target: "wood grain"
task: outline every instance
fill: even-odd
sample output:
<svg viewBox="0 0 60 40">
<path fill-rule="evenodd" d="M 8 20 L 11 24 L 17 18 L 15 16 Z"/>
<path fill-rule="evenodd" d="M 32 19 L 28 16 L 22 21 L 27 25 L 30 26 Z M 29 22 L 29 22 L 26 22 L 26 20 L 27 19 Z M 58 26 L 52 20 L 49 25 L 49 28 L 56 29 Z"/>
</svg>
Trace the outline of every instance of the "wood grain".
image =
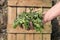
<svg viewBox="0 0 60 40">
<path fill-rule="evenodd" d="M 42 40 L 42 34 L 35 34 L 34 36 L 34 40 Z"/>
<path fill-rule="evenodd" d="M 26 40 L 33 40 L 33 34 L 26 34 Z"/>
<path fill-rule="evenodd" d="M 43 36 L 43 40 L 51 40 L 51 35 L 49 34 L 44 34 Z"/>
<path fill-rule="evenodd" d="M 15 34 L 8 34 L 7 36 L 7 40 L 16 40 L 17 38 Z"/>
<path fill-rule="evenodd" d="M 39 6 L 50 7 L 52 6 L 51 0 L 8 0 L 8 5 L 11 6 Z"/>
<path fill-rule="evenodd" d="M 17 40 L 26 40 L 24 38 L 24 34 L 17 34 Z"/>
</svg>

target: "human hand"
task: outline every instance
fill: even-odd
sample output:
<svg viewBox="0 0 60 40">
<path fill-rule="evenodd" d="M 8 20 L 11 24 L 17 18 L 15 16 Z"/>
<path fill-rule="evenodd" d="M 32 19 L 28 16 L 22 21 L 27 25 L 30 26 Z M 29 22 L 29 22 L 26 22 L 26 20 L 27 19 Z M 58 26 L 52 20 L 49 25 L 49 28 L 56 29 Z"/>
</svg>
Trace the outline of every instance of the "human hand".
<svg viewBox="0 0 60 40">
<path fill-rule="evenodd" d="M 51 12 L 49 13 L 48 14 L 46 10 L 44 13 L 43 11 L 43 23 L 46 23 L 50 21 L 56 17 L 57 17 L 56 14 L 51 14 Z"/>
<path fill-rule="evenodd" d="M 55 5 L 50 9 L 46 12 L 43 12 L 43 23 L 45 23 L 49 21 L 50 21 L 58 16 L 60 16 L 60 2 Z"/>
</svg>

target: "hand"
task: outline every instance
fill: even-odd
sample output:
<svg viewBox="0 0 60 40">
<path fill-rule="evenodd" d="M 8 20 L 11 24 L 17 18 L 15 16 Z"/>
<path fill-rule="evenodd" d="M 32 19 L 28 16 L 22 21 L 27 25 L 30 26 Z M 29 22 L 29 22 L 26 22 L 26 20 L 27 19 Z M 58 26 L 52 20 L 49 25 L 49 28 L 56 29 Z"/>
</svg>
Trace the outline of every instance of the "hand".
<svg viewBox="0 0 60 40">
<path fill-rule="evenodd" d="M 58 16 L 54 13 L 52 15 L 51 12 L 49 13 L 46 12 L 48 11 L 44 12 L 43 13 L 43 23 L 45 23 L 49 21 L 50 21 L 56 17 Z"/>
<path fill-rule="evenodd" d="M 43 12 L 43 16 L 44 14 L 43 19 L 43 23 L 45 23 L 52 20 L 53 19 L 60 15 L 60 2 L 55 5 L 50 9 L 46 12 Z"/>
</svg>

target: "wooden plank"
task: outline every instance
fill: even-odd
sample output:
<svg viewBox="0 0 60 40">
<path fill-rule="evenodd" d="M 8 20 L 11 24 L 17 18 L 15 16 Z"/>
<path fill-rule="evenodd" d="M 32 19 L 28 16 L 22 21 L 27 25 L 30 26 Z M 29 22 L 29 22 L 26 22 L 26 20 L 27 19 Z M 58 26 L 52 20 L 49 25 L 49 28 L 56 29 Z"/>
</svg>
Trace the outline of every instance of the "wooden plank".
<svg viewBox="0 0 60 40">
<path fill-rule="evenodd" d="M 17 1 L 18 0 L 8 0 L 8 5 L 16 5 Z"/>
<path fill-rule="evenodd" d="M 24 38 L 24 34 L 17 34 L 17 40 L 26 40 Z"/>
<path fill-rule="evenodd" d="M 35 34 L 34 36 L 34 40 L 42 40 L 42 34 Z"/>
<path fill-rule="evenodd" d="M 16 35 L 14 34 L 8 34 L 7 36 L 7 40 L 16 40 Z"/>
<path fill-rule="evenodd" d="M 8 37 L 8 40 L 42 40 L 42 34 L 35 34 L 33 37 L 33 34 L 26 34 L 26 36 L 23 35 L 25 34 L 16 34 L 18 35 L 14 34 L 8 34 L 7 39 Z M 51 40 L 51 35 L 49 34 L 43 34 L 43 40 Z M 25 39 L 25 38 L 26 38 L 27 39 Z"/>
<path fill-rule="evenodd" d="M 11 6 L 39 6 L 50 7 L 52 6 L 51 0 L 8 0 L 8 5 Z"/>
<path fill-rule="evenodd" d="M 21 15 L 21 12 L 25 11 L 25 8 L 22 8 L 18 7 L 17 10 L 17 17 L 20 13 Z"/>
<path fill-rule="evenodd" d="M 8 7 L 8 24 L 12 24 L 16 18 L 16 8 L 14 8 Z"/>
<path fill-rule="evenodd" d="M 44 8 L 43 11 L 43 12 L 47 11 L 46 12 L 51 8 Z"/>
<path fill-rule="evenodd" d="M 52 30 L 52 26 L 49 24 L 52 22 L 47 22 L 49 23 L 44 24 L 44 29 L 41 31 L 44 33 L 51 33 L 52 32 L 51 28 Z"/>
<path fill-rule="evenodd" d="M 12 31 L 13 31 L 13 26 L 12 25 L 16 17 L 16 8 L 14 8 L 8 7 L 8 21 L 7 28 L 7 32 Z"/>
<path fill-rule="evenodd" d="M 43 34 L 43 40 L 51 40 L 51 34 Z"/>
<path fill-rule="evenodd" d="M 33 40 L 33 34 L 26 34 L 26 40 Z"/>
</svg>

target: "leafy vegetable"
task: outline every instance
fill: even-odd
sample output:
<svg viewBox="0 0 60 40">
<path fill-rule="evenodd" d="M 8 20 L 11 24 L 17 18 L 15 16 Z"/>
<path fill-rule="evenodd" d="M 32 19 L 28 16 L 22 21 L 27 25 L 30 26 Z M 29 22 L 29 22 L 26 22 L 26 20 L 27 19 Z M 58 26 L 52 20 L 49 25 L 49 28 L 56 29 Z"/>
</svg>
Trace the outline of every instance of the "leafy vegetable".
<svg viewBox="0 0 60 40">
<path fill-rule="evenodd" d="M 24 26 L 25 28 L 26 29 L 33 29 L 37 31 L 40 31 L 41 32 L 44 27 L 42 21 L 43 17 L 42 19 L 42 13 L 40 13 L 37 11 L 32 11 L 34 10 L 30 8 L 30 12 L 24 12 L 24 11 L 17 16 L 17 20 L 16 18 L 13 24 L 14 29 L 15 28 L 19 25 L 21 26 L 21 24 L 24 24 L 23 28 Z"/>
</svg>

